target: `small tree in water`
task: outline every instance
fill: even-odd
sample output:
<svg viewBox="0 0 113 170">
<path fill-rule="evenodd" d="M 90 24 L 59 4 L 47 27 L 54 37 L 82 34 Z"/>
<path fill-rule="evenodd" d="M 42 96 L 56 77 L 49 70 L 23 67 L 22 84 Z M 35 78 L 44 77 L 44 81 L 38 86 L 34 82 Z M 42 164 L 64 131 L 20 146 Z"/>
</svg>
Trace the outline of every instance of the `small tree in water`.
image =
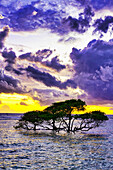
<svg viewBox="0 0 113 170">
<path fill-rule="evenodd" d="M 98 111 L 93 111 L 89 113 L 73 115 L 72 113 L 76 110 L 76 111 L 85 110 L 85 106 L 86 106 L 85 102 L 79 99 L 78 100 L 72 99 L 73 100 L 68 100 L 61 102 L 54 103 L 43 111 L 34 111 L 25 113 L 17 123 L 17 127 L 16 125 L 15 128 L 21 128 L 29 130 L 38 130 L 40 129 L 58 131 L 63 130 L 68 132 L 72 132 L 74 133 L 78 131 L 87 131 L 93 128 L 95 128 L 101 125 L 104 121 L 108 120 L 108 118 L 105 114 L 104 112 Z"/>
<path fill-rule="evenodd" d="M 56 127 L 55 124 L 55 120 L 57 119 L 53 119 L 53 123 L 52 121 L 54 128 L 55 126 L 55 129 L 59 130 L 63 129 L 67 131 L 68 132 L 70 132 L 72 128 L 71 126 L 73 119 L 72 120 L 73 116 L 72 114 L 73 110 L 82 111 L 80 110 L 85 110 L 85 106 L 86 106 L 85 102 L 79 99 L 78 100 L 72 99 L 70 100 L 68 100 L 61 102 L 54 103 L 53 105 L 45 109 L 45 110 L 54 115 L 54 117 L 57 117 L 58 114 L 58 118 L 60 115 L 60 122 L 59 127 Z M 66 117 L 66 121 L 65 119 Z"/>
</svg>

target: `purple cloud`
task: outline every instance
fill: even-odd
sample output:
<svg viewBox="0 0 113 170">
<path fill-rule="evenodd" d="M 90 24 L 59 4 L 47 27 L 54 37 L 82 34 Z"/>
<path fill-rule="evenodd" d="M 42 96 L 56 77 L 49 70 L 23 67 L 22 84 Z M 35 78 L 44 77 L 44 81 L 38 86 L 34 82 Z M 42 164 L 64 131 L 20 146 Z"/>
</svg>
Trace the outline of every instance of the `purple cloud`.
<svg viewBox="0 0 113 170">
<path fill-rule="evenodd" d="M 59 63 L 59 60 L 57 56 L 51 59 L 53 60 L 50 61 L 45 61 L 41 63 L 46 66 L 54 69 L 58 71 L 58 72 L 66 68 L 66 66 Z"/>
<path fill-rule="evenodd" d="M 5 60 L 5 62 L 8 62 L 10 64 L 14 64 L 16 57 L 16 56 L 15 52 L 11 51 L 13 50 L 9 51 L 6 49 L 2 52 L 2 56 Z"/>
<path fill-rule="evenodd" d="M 24 90 L 23 90 L 20 84 L 19 80 L 13 78 L 13 77 L 5 75 L 5 74 L 1 72 L 0 75 L 0 93 L 20 93 L 18 94 L 28 93 Z"/>
<path fill-rule="evenodd" d="M 90 21 L 91 23 L 92 18 L 94 15 L 94 13 L 91 7 L 89 6 L 87 6 L 84 10 L 84 12 L 79 14 L 79 18 L 77 19 L 78 18 L 74 18 L 70 16 L 66 19 L 65 17 L 62 22 L 62 23 L 67 26 L 66 28 L 65 26 L 64 29 L 66 29 L 68 27 L 69 27 L 71 31 L 76 31 L 80 33 L 85 33 L 83 32 L 87 31 L 90 26 Z"/>
<path fill-rule="evenodd" d="M 4 45 L 4 41 L 5 39 L 8 35 L 9 31 L 9 27 L 5 27 L 4 26 L 3 31 L 0 32 L 0 49 L 2 49 Z"/>
<path fill-rule="evenodd" d="M 39 51 L 41 50 L 38 51 L 33 55 L 31 52 L 23 54 L 19 56 L 19 59 L 23 60 L 25 59 L 32 62 L 39 62 L 43 65 L 53 69 L 57 70 L 58 72 L 66 68 L 66 66 L 61 64 L 60 63 L 60 62 L 57 56 L 52 58 L 51 61 L 49 61 L 47 60 L 48 58 L 52 53 L 52 51 L 48 49 L 42 49 L 44 50 Z M 47 61 L 43 61 L 43 59 L 47 59 L 45 60 Z"/>
<path fill-rule="evenodd" d="M 94 98 L 97 99 L 109 100 L 113 100 L 113 94 L 112 96 L 113 86 L 113 52 L 112 54 L 113 49 L 113 45 L 112 41 L 108 42 L 106 42 L 98 40 L 96 41 L 94 40 L 88 44 L 88 47 L 82 50 L 78 50 L 74 48 L 73 49 L 71 54 L 70 55 L 71 58 L 73 62 L 75 71 L 76 71 L 74 78 L 74 79 L 78 86 Z"/>
<path fill-rule="evenodd" d="M 7 17 L 5 17 L 0 21 L 2 25 L 8 24 L 13 30 L 14 31 L 31 31 L 40 28 L 47 28 L 51 30 L 53 32 L 57 33 L 61 35 L 65 34 L 70 31 L 76 31 L 80 33 L 82 33 L 86 31 L 90 26 L 90 20 L 91 22 L 93 15 L 94 17 L 94 13 L 89 3 L 87 6 L 83 7 L 84 9 L 85 7 L 84 12 L 79 14 L 79 18 L 74 18 L 71 16 L 69 16 L 69 15 L 63 7 L 64 5 L 65 7 L 65 3 L 61 2 L 60 3 L 62 6 L 63 4 L 62 8 L 60 8 L 58 2 L 54 3 L 54 6 L 52 3 L 46 2 L 49 4 L 48 5 L 43 3 L 44 2 L 40 2 L 40 5 L 36 5 L 36 3 L 27 4 L 19 8 L 15 8 L 15 5 L 12 11 L 12 9 L 9 5 L 7 8 L 8 8 Z M 67 6 L 72 4 L 71 2 L 67 2 Z M 47 5 L 47 7 L 45 11 L 44 8 L 46 5 Z M 68 23 L 68 26 L 66 26 L 66 23 Z"/>
<path fill-rule="evenodd" d="M 99 32 L 101 35 L 102 37 L 103 33 L 107 33 L 108 30 L 112 23 L 112 30 L 113 28 L 113 17 L 111 16 L 106 16 L 104 20 L 101 18 L 96 20 L 94 24 L 93 25 L 95 28 L 94 33 L 97 32 Z"/>
<path fill-rule="evenodd" d="M 27 73 L 28 78 L 29 77 L 31 77 L 37 81 L 42 82 L 47 86 L 50 87 L 57 87 L 61 89 L 66 89 L 68 87 L 76 88 L 76 82 L 75 84 L 73 80 L 68 80 L 64 82 L 62 82 L 58 80 L 53 76 L 48 73 L 44 72 L 41 72 L 41 71 L 30 66 L 29 66 L 25 69 Z"/>
</svg>

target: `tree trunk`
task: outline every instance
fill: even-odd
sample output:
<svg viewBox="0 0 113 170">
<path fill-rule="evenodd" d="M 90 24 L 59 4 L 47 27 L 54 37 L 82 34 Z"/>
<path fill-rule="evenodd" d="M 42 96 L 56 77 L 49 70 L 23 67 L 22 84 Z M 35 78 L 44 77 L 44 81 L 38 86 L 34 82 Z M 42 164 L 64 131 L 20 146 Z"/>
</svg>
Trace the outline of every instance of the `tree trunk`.
<svg viewBox="0 0 113 170">
<path fill-rule="evenodd" d="M 69 133 L 71 130 L 71 114 L 69 112 L 69 120 L 67 132 Z"/>
<path fill-rule="evenodd" d="M 54 118 L 52 123 L 53 125 L 53 131 L 57 129 L 55 125 L 55 120 Z"/>
<path fill-rule="evenodd" d="M 34 124 L 33 130 L 36 131 L 36 124 Z"/>
</svg>

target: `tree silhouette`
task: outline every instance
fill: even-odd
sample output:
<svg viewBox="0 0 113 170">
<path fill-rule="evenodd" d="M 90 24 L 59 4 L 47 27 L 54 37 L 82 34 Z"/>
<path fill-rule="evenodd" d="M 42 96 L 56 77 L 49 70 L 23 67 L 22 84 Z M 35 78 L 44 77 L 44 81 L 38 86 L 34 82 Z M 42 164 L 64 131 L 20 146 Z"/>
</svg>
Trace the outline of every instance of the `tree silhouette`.
<svg viewBox="0 0 113 170">
<path fill-rule="evenodd" d="M 72 112 L 75 110 L 79 111 L 81 110 L 85 110 L 85 106 L 86 106 L 85 102 L 79 99 L 78 100 L 72 99 L 71 100 L 67 100 L 62 102 L 53 103 L 53 105 L 45 109 L 45 111 L 47 111 L 52 114 L 54 115 L 53 118 L 53 130 L 57 128 L 58 129 L 60 129 L 59 130 L 63 128 L 64 127 L 66 126 L 67 132 L 70 132 L 71 130 L 71 123 L 72 119 L 73 115 L 72 117 Z M 56 117 L 57 118 L 59 117 L 60 119 L 60 124 L 59 128 L 56 127 L 55 124 Z M 68 123 L 66 120 L 65 122 L 64 116 L 68 118 Z M 63 127 L 61 128 L 61 125 L 63 125 Z M 65 126 L 64 125 L 65 123 Z"/>
<path fill-rule="evenodd" d="M 62 130 L 65 131 L 74 133 L 78 131 L 87 131 L 93 128 L 95 128 L 101 125 L 104 121 L 108 120 L 108 118 L 105 114 L 104 112 L 98 111 L 94 111 L 87 113 L 83 114 L 79 114 L 73 115 L 74 111 L 81 111 L 85 110 L 86 103 L 83 101 L 79 99 L 78 100 L 72 99 L 71 100 L 67 100 L 62 102 L 53 103 L 53 104 L 42 111 L 33 111 L 25 113 L 17 123 L 17 124 L 15 127 L 16 129 L 21 128 L 28 130 L 40 130 L 40 129 L 56 131 L 58 132 Z"/>
</svg>

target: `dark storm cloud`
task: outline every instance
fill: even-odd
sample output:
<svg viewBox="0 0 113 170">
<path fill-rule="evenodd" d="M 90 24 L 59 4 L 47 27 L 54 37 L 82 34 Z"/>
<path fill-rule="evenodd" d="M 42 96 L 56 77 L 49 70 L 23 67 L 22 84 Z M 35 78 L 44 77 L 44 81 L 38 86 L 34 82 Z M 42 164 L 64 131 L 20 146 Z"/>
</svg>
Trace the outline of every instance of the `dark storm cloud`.
<svg viewBox="0 0 113 170">
<path fill-rule="evenodd" d="M 97 19 L 93 25 L 95 28 L 94 33 L 97 32 L 101 33 L 102 36 L 102 33 L 107 33 L 108 30 L 111 25 L 113 30 L 113 17 L 111 16 L 106 16 L 105 19 L 99 18 L 101 19 Z"/>
<path fill-rule="evenodd" d="M 70 16 L 66 19 L 67 18 L 63 19 L 63 24 L 65 25 L 66 23 L 68 27 L 69 26 L 71 31 L 76 31 L 80 33 L 84 33 L 86 31 L 88 31 L 86 30 L 90 27 L 90 23 L 92 19 L 92 18 L 94 15 L 94 13 L 91 7 L 89 6 L 87 6 L 84 10 L 84 12 L 79 14 L 79 18 L 77 19 Z"/>
<path fill-rule="evenodd" d="M 61 64 L 60 64 L 59 60 L 57 56 L 51 59 L 51 61 L 45 60 L 47 61 L 43 61 L 43 59 L 48 59 L 48 58 L 52 53 L 52 51 L 48 49 L 43 49 L 45 50 L 40 50 L 35 53 L 34 56 L 31 52 L 24 54 L 20 55 L 19 58 L 19 59 L 23 60 L 25 59 L 32 62 L 39 62 L 43 65 L 49 67 L 58 71 L 58 72 L 66 68 L 66 66 Z"/>
<path fill-rule="evenodd" d="M 94 98 L 108 100 L 113 100 L 113 43 L 112 41 L 108 42 L 106 42 L 98 40 L 94 40 L 88 44 L 88 47 L 83 50 L 78 50 L 74 48 L 73 48 L 72 52 L 70 56 L 75 66 L 76 73 L 74 79 L 76 80 L 75 81 L 80 88 L 84 90 L 90 95 Z"/>
<path fill-rule="evenodd" d="M 6 64 L 5 70 L 8 71 L 12 71 L 13 69 L 12 64 L 8 64 L 7 66 Z"/>
<path fill-rule="evenodd" d="M 112 96 L 113 88 L 113 78 L 111 82 L 106 82 L 101 79 L 101 77 L 99 77 L 99 78 L 94 75 L 91 74 L 81 73 L 80 76 L 75 76 L 75 78 L 77 82 L 79 87 L 87 92 L 90 97 L 91 95 L 93 99 L 106 100 L 106 101 L 109 100 L 113 100 L 113 94 Z M 93 101 L 88 101 L 91 102 Z"/>
<path fill-rule="evenodd" d="M 60 82 L 56 80 L 56 78 L 52 76 L 48 73 L 42 72 L 37 69 L 34 68 L 30 66 L 29 65 L 27 69 L 26 67 L 26 70 L 28 74 L 28 76 L 29 76 L 35 79 L 35 80 L 43 82 L 46 86 L 51 86 L 49 87 L 54 86 L 58 86 Z"/>
<path fill-rule="evenodd" d="M 15 52 L 11 51 L 7 51 L 7 49 L 5 49 L 2 53 L 2 55 L 5 60 L 5 62 L 8 62 L 10 64 L 14 64 L 15 62 L 16 56 Z"/>
<path fill-rule="evenodd" d="M 25 93 L 24 89 L 23 91 L 22 88 L 19 81 L 18 80 L 13 78 L 13 77 L 5 75 L 1 70 L 0 75 L 0 93 L 20 93 L 20 94 Z"/>
<path fill-rule="evenodd" d="M 31 52 L 28 53 L 26 53 L 19 56 L 19 59 L 24 60 L 25 59 L 29 61 L 33 61 L 34 59 L 34 55 L 33 57 Z"/>
<path fill-rule="evenodd" d="M 0 75 L 0 81 L 4 81 L 7 82 L 8 85 L 12 85 L 13 87 L 17 87 L 19 85 L 16 85 L 20 82 L 19 81 L 9 76 L 5 75 L 2 73 Z"/>
<path fill-rule="evenodd" d="M 24 31 L 24 30 L 28 31 L 34 29 L 36 24 L 33 21 L 32 14 L 34 10 L 35 12 L 35 7 L 34 7 L 31 5 L 27 5 L 23 7 L 16 11 L 10 13 L 9 17 L 10 21 L 10 27 L 12 27 L 14 31 Z"/>
<path fill-rule="evenodd" d="M 8 13 L 7 18 L 5 18 L 0 21 L 2 25 L 7 23 L 14 31 L 30 31 L 41 27 L 42 28 L 51 28 L 49 29 L 53 30 L 57 29 L 60 24 L 60 17 L 61 17 L 59 12 L 55 10 L 49 9 L 48 8 L 45 12 L 42 7 L 37 8 L 35 7 L 35 3 L 30 4 L 32 5 L 27 5 L 23 6 L 19 9 L 18 10 L 13 8 L 13 11 L 9 5 L 8 8 L 10 8 L 10 13 Z M 34 11 L 37 14 L 33 14 Z"/>
<path fill-rule="evenodd" d="M 0 32 L 0 49 L 2 49 L 4 45 L 4 41 L 5 39 L 8 35 L 9 31 L 9 27 L 5 27 L 4 26 L 3 31 Z"/>
<path fill-rule="evenodd" d="M 74 18 L 71 16 L 67 16 L 70 14 L 67 14 L 65 9 L 66 5 L 65 3 L 61 2 L 62 6 L 62 8 L 60 7 L 59 6 L 58 2 L 54 3 L 54 7 L 52 3 L 47 2 L 47 4 L 45 4 L 41 1 L 40 5 L 35 5 L 35 3 L 31 3 L 30 5 L 21 6 L 21 8 L 11 8 L 11 6 L 8 6 L 10 12 L 7 13 L 7 17 L 5 17 L 1 20 L 0 21 L 1 25 L 5 25 L 7 24 L 15 31 L 31 31 L 35 29 L 42 28 L 47 28 L 51 30 L 53 32 L 58 33 L 62 35 L 67 33 L 70 31 L 76 31 L 80 33 L 82 33 L 86 31 L 90 26 L 90 24 L 91 20 L 94 15 L 94 13 L 90 5 L 87 4 L 87 5 L 83 7 L 85 8 L 83 13 L 80 13 L 79 18 Z M 67 6 L 70 5 L 74 4 L 74 2 L 67 2 Z M 46 5 L 46 11 L 44 8 Z M 41 4 L 41 2 L 42 3 L 42 7 Z M 75 11 L 76 13 L 76 8 Z"/>
<path fill-rule="evenodd" d="M 58 72 L 66 68 L 66 66 L 59 63 L 59 60 L 57 56 L 51 59 L 53 60 L 50 61 L 46 61 L 41 63 L 46 66 L 54 69 L 58 71 Z"/>
<path fill-rule="evenodd" d="M 38 50 L 36 53 L 36 57 L 35 61 L 43 61 L 41 60 L 46 59 L 52 54 L 52 50 L 48 49 L 44 49 L 42 50 Z"/>
<path fill-rule="evenodd" d="M 76 83 L 75 85 L 74 81 L 70 80 L 66 80 L 68 81 L 61 83 L 63 82 L 59 81 L 53 76 L 48 73 L 44 72 L 41 72 L 41 71 L 30 66 L 29 66 L 25 69 L 27 73 L 28 78 L 29 77 L 31 77 L 37 81 L 39 81 L 43 83 L 47 86 L 50 87 L 55 86 L 53 87 L 57 87 L 61 89 L 66 89 L 67 87 L 71 87 L 76 88 Z"/>
<path fill-rule="evenodd" d="M 9 5 L 5 6 L 1 5 L 0 8 L 1 12 L 4 14 L 4 18 L 0 20 L 0 24 L 6 26 L 4 25 L 9 25 L 10 28 L 13 28 L 14 31 L 31 31 L 40 28 L 47 28 L 51 30 L 53 32 L 58 33 L 61 35 L 68 33 L 70 31 L 76 31 L 80 33 L 83 33 L 88 30 L 88 29 L 91 25 L 91 21 L 93 16 L 94 16 L 94 9 L 97 10 L 104 8 L 109 8 L 113 6 L 113 1 L 111 0 L 75 0 L 71 0 L 67 2 L 49 2 L 45 3 L 42 1 L 32 2 L 32 1 L 28 3 L 22 2 L 23 6 L 17 2 L 9 3 Z M 96 27 L 95 31 L 99 30 L 103 32 L 106 32 L 111 22 L 109 18 L 106 17 L 105 21 L 101 19 L 99 19 L 95 22 L 94 26 Z M 71 5 L 79 8 L 81 3 L 81 8 L 84 8 L 84 12 L 79 14 L 79 18 L 74 18 L 70 15 L 69 17 L 69 15 L 65 9 L 66 6 Z M 76 12 L 76 7 L 75 9 L 75 14 Z M 62 8 L 60 6 L 61 4 Z M 0 45 L 3 46 L 3 44 Z"/>
<path fill-rule="evenodd" d="M 7 64 L 5 67 L 5 70 L 11 72 L 13 72 L 17 75 L 22 75 L 21 71 L 20 71 L 17 69 L 13 68 L 15 63 L 15 60 L 17 56 L 16 56 L 15 52 L 11 51 L 13 50 L 8 51 L 6 48 L 2 53 L 2 57 L 6 60 L 4 61 L 8 63 Z"/>
<path fill-rule="evenodd" d="M 42 60 L 47 58 L 52 54 L 52 50 L 46 49 L 42 49 L 44 50 L 39 50 L 34 54 L 31 53 L 31 52 L 20 55 L 19 58 L 20 59 L 24 60 L 25 59 L 29 61 L 40 62 L 42 62 Z"/>
<path fill-rule="evenodd" d="M 18 75 L 23 75 L 23 74 L 20 70 L 16 69 L 13 69 L 13 71 L 16 75 L 20 76 Z"/>
<path fill-rule="evenodd" d="M 12 72 L 19 76 L 19 75 L 23 75 L 22 71 L 23 69 L 22 68 L 18 68 L 18 69 L 13 68 L 13 65 L 12 64 L 8 64 L 7 66 L 6 64 L 5 70 L 9 72 Z"/>
<path fill-rule="evenodd" d="M 80 51 L 82 50 L 78 50 L 74 48 L 73 49 L 71 55 L 70 55 L 72 59 L 76 66 L 76 72 L 79 73 L 83 72 L 88 73 L 94 73 L 95 70 L 99 70 L 100 66 L 112 66 L 113 60 L 112 62 L 113 58 L 113 54 L 112 51 L 113 47 L 112 43 L 108 42 L 109 43 L 100 40 L 94 41 L 96 40 L 92 41 L 88 44 L 89 47 L 84 49 L 84 50 Z"/>
</svg>

